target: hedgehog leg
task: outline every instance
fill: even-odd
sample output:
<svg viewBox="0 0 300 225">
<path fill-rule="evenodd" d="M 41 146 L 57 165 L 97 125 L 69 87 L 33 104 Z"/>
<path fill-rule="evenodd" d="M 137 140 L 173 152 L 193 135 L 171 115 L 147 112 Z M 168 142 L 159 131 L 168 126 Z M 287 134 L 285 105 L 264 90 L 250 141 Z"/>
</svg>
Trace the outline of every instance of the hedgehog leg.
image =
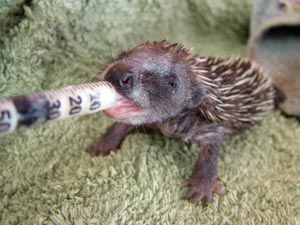
<svg viewBox="0 0 300 225">
<path fill-rule="evenodd" d="M 107 155 L 112 151 L 117 151 L 120 147 L 124 139 L 127 135 L 135 130 L 136 130 L 136 126 L 128 124 L 120 123 L 114 123 L 102 137 L 89 147 L 88 146 L 87 152 L 91 154 L 93 156 L 103 155 Z"/>
<path fill-rule="evenodd" d="M 217 160 L 219 152 L 223 138 L 223 134 L 214 133 L 210 133 L 206 135 L 204 134 L 200 135 L 203 137 L 198 158 L 194 167 L 191 177 L 183 183 L 183 186 L 188 187 L 188 190 L 184 198 L 194 203 L 202 202 L 203 205 L 206 206 L 213 201 L 213 193 L 225 193 L 225 188 L 221 181 L 218 178 L 218 169 Z"/>
</svg>

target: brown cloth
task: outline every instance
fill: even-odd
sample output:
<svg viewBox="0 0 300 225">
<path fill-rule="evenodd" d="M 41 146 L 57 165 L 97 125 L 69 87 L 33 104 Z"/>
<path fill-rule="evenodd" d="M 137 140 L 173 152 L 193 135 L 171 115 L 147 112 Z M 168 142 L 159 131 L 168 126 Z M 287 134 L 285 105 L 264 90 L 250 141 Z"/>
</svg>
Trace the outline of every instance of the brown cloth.
<svg viewBox="0 0 300 225">
<path fill-rule="evenodd" d="M 300 116 L 300 0 L 253 0 L 254 7 L 251 24 L 251 37 L 248 44 L 248 56 L 262 65 L 272 78 L 275 84 L 285 95 L 285 99 L 279 106 L 286 114 Z"/>
</svg>

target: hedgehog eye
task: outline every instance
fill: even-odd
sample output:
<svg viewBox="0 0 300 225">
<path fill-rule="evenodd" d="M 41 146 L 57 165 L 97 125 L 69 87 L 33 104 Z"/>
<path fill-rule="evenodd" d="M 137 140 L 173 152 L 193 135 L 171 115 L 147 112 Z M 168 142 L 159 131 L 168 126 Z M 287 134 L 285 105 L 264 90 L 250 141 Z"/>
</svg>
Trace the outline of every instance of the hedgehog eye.
<svg viewBox="0 0 300 225">
<path fill-rule="evenodd" d="M 175 89 L 177 86 L 177 84 L 176 83 L 171 81 L 170 83 L 169 81 L 169 85 L 173 88 Z"/>
</svg>

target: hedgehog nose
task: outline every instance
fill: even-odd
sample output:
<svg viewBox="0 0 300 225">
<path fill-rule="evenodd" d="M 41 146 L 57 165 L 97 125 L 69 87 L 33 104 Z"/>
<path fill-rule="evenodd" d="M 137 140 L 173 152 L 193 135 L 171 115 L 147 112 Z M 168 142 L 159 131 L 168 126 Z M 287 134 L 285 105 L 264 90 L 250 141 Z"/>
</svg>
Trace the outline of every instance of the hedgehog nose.
<svg viewBox="0 0 300 225">
<path fill-rule="evenodd" d="M 136 78 L 135 74 L 132 70 L 132 67 L 129 65 L 121 63 L 119 63 L 114 66 L 105 74 L 105 78 L 104 79 L 109 82 L 117 88 L 119 89 L 117 90 L 128 90 L 133 88 L 135 84 L 136 80 Z"/>
<path fill-rule="evenodd" d="M 132 88 L 134 84 L 134 74 L 131 72 L 126 72 L 122 74 L 118 82 L 120 87 L 127 88 Z"/>
</svg>

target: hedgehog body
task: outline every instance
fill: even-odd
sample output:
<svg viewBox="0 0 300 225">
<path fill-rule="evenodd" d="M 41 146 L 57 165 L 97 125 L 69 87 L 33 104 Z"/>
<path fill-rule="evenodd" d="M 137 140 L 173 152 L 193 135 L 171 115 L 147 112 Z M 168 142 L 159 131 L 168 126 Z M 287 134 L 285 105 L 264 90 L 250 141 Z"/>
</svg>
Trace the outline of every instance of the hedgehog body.
<svg viewBox="0 0 300 225">
<path fill-rule="evenodd" d="M 224 192 L 223 184 L 218 180 L 217 157 L 223 140 L 253 125 L 264 118 L 274 107 L 274 89 L 271 81 L 258 66 L 246 59 L 236 58 L 221 59 L 200 57 L 179 44 L 171 44 L 166 41 L 160 42 L 149 42 L 142 44 L 127 52 L 123 53 L 116 59 L 108 64 L 104 73 L 104 79 L 112 84 L 123 99 L 121 103 L 114 107 L 105 111 L 106 115 L 118 121 L 97 143 L 89 148 L 90 153 L 94 155 L 106 155 L 112 150 L 118 149 L 127 134 L 137 129 L 139 126 L 153 128 L 170 137 L 192 143 L 198 144 L 200 149 L 199 156 L 191 176 L 184 184 L 189 188 L 185 198 L 193 202 L 201 202 L 205 204 L 211 202 L 213 192 Z"/>
<path fill-rule="evenodd" d="M 206 89 L 207 97 L 199 108 L 202 114 L 208 119 L 214 122 L 230 124 L 233 123 L 242 123 L 252 125 L 261 120 L 274 108 L 274 89 L 271 81 L 258 66 L 246 59 L 237 58 L 231 59 L 224 59 L 208 58 L 203 67 L 201 65 L 198 74 L 197 79 L 205 85 Z"/>
<path fill-rule="evenodd" d="M 222 59 L 223 58 L 203 57 L 193 53 L 179 44 L 170 44 L 167 42 L 161 42 L 168 51 L 178 52 L 181 55 L 186 63 L 191 69 L 191 73 L 194 76 L 197 83 L 202 83 L 205 87 L 206 97 L 202 103 L 198 108 L 206 119 L 215 123 L 220 123 L 229 124 L 238 123 L 248 125 L 252 125 L 266 117 L 269 112 L 273 110 L 274 106 L 275 91 L 271 80 L 258 65 L 246 58 L 235 57 Z"/>
</svg>

